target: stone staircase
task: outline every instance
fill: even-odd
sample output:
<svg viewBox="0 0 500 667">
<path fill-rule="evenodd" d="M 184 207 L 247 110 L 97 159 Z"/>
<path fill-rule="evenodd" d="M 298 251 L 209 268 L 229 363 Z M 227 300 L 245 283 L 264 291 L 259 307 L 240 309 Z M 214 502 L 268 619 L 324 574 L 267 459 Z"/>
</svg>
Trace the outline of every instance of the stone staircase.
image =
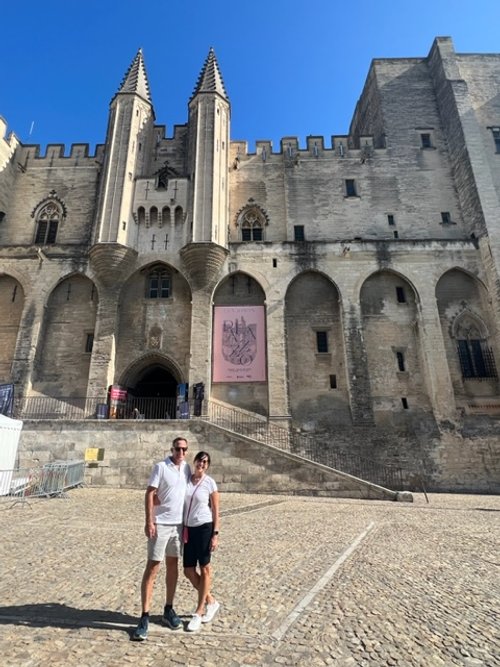
<svg viewBox="0 0 500 667">
<path fill-rule="evenodd" d="M 272 493 L 398 500 L 411 500 L 411 494 L 404 494 L 308 459 L 299 452 L 290 451 L 296 445 L 272 424 L 266 432 L 267 419 L 263 418 L 256 419 L 251 413 L 244 415 L 249 433 L 241 434 L 242 415 L 238 417 L 238 425 L 226 410 L 223 420 L 219 409 L 219 419 L 212 413 L 200 418 L 185 420 L 144 421 L 140 420 L 26 420 L 21 435 L 19 451 L 19 466 L 42 465 L 51 461 L 84 459 L 87 449 L 104 449 L 102 460 L 87 464 L 84 481 L 94 486 L 145 488 L 152 464 L 168 455 L 171 441 L 178 436 L 186 436 L 189 442 L 189 460 L 198 450 L 209 450 L 212 460 L 211 473 L 219 484 L 222 492 Z M 231 406 L 220 406 L 232 410 Z M 264 435 L 267 431 L 267 442 Z"/>
</svg>

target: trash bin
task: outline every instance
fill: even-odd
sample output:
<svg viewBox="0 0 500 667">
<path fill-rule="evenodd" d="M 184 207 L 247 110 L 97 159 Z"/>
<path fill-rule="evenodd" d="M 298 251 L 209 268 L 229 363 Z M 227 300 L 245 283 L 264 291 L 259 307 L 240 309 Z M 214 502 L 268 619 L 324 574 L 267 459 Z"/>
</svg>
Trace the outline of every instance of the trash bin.
<svg viewBox="0 0 500 667">
<path fill-rule="evenodd" d="M 99 403 L 96 407 L 96 418 L 99 419 L 107 419 L 108 417 L 108 408 L 107 404 L 103 403 Z"/>
</svg>

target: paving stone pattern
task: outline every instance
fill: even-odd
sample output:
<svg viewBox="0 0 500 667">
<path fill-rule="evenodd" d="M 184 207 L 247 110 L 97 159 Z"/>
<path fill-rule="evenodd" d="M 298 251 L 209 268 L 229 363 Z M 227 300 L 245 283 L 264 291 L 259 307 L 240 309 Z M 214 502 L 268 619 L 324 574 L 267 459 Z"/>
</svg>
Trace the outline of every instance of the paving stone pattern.
<svg viewBox="0 0 500 667">
<path fill-rule="evenodd" d="M 234 494 L 221 495 L 223 513 L 220 548 L 214 559 L 214 593 L 222 604 L 221 613 L 198 633 L 173 632 L 159 624 L 164 592 L 163 571 L 156 585 L 149 638 L 143 644 L 129 641 L 140 610 L 139 589 L 145 557 L 145 539 L 143 535 L 143 493 L 139 491 L 82 488 L 69 492 L 67 499 L 32 500 L 30 507 L 0 501 L 0 566 L 0 662 L 4 667 L 65 666 L 179 665 L 213 667 L 264 665 L 291 665 L 355 667 L 436 667 L 440 666 L 489 667 L 500 665 L 500 576 L 500 496 L 431 495 L 429 504 L 417 494 L 414 504 L 373 501 Z M 185 578 L 180 578 L 175 607 L 187 624 L 196 596 Z M 364 536 L 335 570 L 334 564 L 369 527 Z"/>
</svg>

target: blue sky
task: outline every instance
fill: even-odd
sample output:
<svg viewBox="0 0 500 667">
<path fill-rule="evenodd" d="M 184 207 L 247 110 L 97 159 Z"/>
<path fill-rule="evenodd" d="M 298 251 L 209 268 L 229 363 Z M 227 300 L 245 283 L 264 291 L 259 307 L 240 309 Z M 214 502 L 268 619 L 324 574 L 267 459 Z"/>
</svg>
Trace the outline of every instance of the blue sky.
<svg viewBox="0 0 500 667">
<path fill-rule="evenodd" d="M 500 2 L 496 0 L 423 0 L 419 3 L 402 0 L 362 0 L 352 3 L 329 0 L 182 0 L 43 0 L 5 3 L 1 10 L 2 38 L 0 113 L 23 143 L 66 143 L 88 143 L 93 147 L 104 142 L 109 104 L 139 46 L 143 49 L 158 124 L 165 124 L 171 136 L 173 125 L 187 122 L 187 104 L 210 46 L 215 49 L 232 106 L 231 139 L 247 140 L 252 150 L 256 139 L 271 139 L 276 151 L 282 136 L 298 136 L 302 146 L 307 135 L 346 134 L 372 58 L 427 56 L 435 36 L 451 35 L 457 52 L 500 52 Z"/>
</svg>

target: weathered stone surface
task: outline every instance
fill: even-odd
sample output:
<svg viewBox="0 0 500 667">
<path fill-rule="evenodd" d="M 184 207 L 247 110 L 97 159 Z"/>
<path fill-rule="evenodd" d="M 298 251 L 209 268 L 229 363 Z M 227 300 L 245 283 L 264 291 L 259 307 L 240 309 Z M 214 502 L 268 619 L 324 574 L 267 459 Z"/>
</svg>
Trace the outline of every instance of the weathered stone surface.
<svg viewBox="0 0 500 667">
<path fill-rule="evenodd" d="M 219 614 L 197 634 L 170 631 L 159 623 L 164 601 L 164 579 L 160 574 L 155 587 L 148 641 L 135 645 L 129 640 L 140 610 L 140 581 L 147 553 L 143 529 L 143 491 L 82 488 L 70 491 L 66 499 L 33 499 L 28 507 L 8 507 L 8 500 L 0 500 L 0 530 L 10 538 L 0 542 L 1 577 L 0 650 L 5 667 L 34 665 L 110 667 L 128 664 L 147 666 L 165 663 L 197 666 L 330 665 L 337 667 L 494 667 L 499 656 L 498 613 L 499 582 L 494 564 L 497 558 L 500 502 L 497 496 L 430 495 L 428 505 L 420 494 L 412 504 L 221 493 L 221 539 L 213 560 L 213 592 L 222 604 Z M 194 607 L 195 592 L 181 575 L 175 601 L 176 610 L 186 624 Z M 329 570 L 373 521 L 373 528 L 332 575 Z M 24 557 L 19 565 L 19 549 Z"/>
<path fill-rule="evenodd" d="M 275 153 L 270 141 L 258 141 L 253 153 L 246 142 L 230 140 L 230 105 L 215 56 L 211 50 L 189 105 L 187 122 L 166 138 L 164 125 L 157 125 L 141 52 L 111 102 L 106 143 L 91 154 L 85 144 L 47 146 L 46 152 L 6 134 L 6 123 L 0 121 L 0 383 L 14 383 L 17 397 L 103 398 L 111 384 L 122 384 L 138 395 L 175 397 L 179 385 L 204 382 L 205 393 L 314 436 L 318 444 L 405 468 L 413 486 L 444 490 L 494 492 L 500 491 L 500 386 L 496 370 L 500 365 L 500 170 L 495 137 L 500 115 L 500 54 L 456 54 L 450 38 L 437 37 L 427 57 L 373 60 L 347 136 L 332 135 L 331 142 L 310 135 L 302 147 L 297 137 L 284 137 Z M 265 335 L 256 339 L 266 353 L 266 376 L 262 381 L 212 382 L 214 327 L 213 309 L 220 305 L 265 308 Z M 43 216 L 47 203 L 57 212 L 52 220 Z"/>
</svg>

